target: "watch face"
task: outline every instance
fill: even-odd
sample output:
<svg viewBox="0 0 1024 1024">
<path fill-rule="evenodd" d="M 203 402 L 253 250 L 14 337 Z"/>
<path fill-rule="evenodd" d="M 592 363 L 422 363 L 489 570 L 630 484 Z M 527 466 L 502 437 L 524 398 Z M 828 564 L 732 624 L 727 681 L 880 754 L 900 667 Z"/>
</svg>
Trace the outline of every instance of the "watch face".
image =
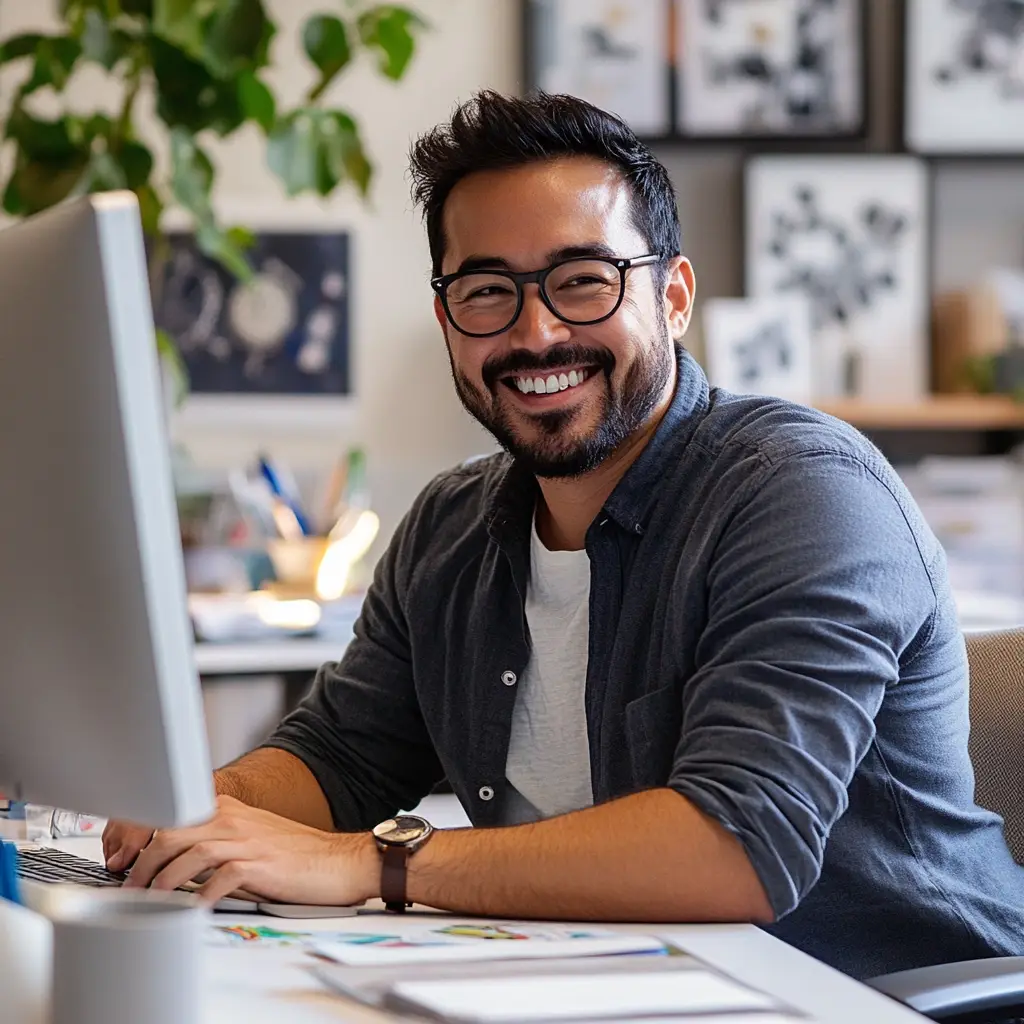
<svg viewBox="0 0 1024 1024">
<path fill-rule="evenodd" d="M 382 822 L 373 829 L 374 836 L 382 842 L 395 845 L 404 845 L 412 843 L 421 838 L 430 830 L 430 826 L 424 819 L 409 815 L 404 815 Z"/>
</svg>

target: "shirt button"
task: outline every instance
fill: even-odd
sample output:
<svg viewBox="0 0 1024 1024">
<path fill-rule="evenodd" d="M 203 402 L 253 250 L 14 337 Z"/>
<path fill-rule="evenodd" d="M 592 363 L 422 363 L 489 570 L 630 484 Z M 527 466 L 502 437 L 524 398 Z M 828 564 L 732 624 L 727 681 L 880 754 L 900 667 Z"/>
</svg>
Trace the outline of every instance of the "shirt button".
<svg viewBox="0 0 1024 1024">
<path fill-rule="evenodd" d="M 494 791 L 492 787 L 484 785 L 478 791 L 479 798 L 484 801 L 490 801 L 494 796 Z"/>
<path fill-rule="evenodd" d="M 643 535 L 643 526 L 637 522 L 634 527 L 634 532 L 638 535 Z"/>
<path fill-rule="evenodd" d="M 512 670 L 505 670 L 501 676 L 501 680 L 505 686 L 514 686 L 517 682 L 517 676 Z"/>
</svg>

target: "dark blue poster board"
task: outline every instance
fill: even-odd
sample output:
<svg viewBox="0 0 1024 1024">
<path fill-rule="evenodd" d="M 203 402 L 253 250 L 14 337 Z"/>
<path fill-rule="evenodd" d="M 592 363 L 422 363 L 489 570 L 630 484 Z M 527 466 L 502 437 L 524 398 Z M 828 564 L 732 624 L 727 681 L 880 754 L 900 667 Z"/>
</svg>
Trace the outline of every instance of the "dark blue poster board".
<svg viewBox="0 0 1024 1024">
<path fill-rule="evenodd" d="M 262 232 L 247 256 L 256 276 L 245 286 L 225 269 L 198 251 L 191 233 L 170 234 L 171 255 L 154 301 L 156 323 L 174 338 L 188 368 L 192 393 L 347 395 L 350 391 L 350 247 L 347 233 L 287 232 Z"/>
</svg>

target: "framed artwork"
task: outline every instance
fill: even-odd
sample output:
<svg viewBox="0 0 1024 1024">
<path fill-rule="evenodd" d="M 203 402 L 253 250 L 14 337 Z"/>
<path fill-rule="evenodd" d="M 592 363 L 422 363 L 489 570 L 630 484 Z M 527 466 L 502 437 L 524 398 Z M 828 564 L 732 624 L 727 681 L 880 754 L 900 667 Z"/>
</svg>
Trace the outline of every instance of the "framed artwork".
<svg viewBox="0 0 1024 1024">
<path fill-rule="evenodd" d="M 807 404 L 814 398 L 810 304 L 804 296 L 793 295 L 762 298 L 714 298 L 705 302 L 702 313 L 706 362 L 710 383 L 736 393 L 769 395 Z"/>
<path fill-rule="evenodd" d="M 694 137 L 769 139 L 860 137 L 864 134 L 866 102 L 866 12 L 862 0 L 676 0 L 676 125 L 679 135 Z"/>
<path fill-rule="evenodd" d="M 623 118 L 639 136 L 663 136 L 671 130 L 671 78 L 669 64 L 670 36 L 668 30 L 672 0 L 525 0 L 527 71 L 528 86 L 548 92 L 573 94 Z"/>
<path fill-rule="evenodd" d="M 923 162 L 911 156 L 852 155 L 848 156 L 758 156 L 748 161 L 745 171 L 745 274 L 747 295 L 757 298 L 793 295 L 805 296 L 810 305 L 813 346 L 813 375 L 815 398 L 868 395 L 882 399 L 914 399 L 926 394 L 928 379 L 928 173 Z"/>
<path fill-rule="evenodd" d="M 262 231 L 248 256 L 256 276 L 246 285 L 199 251 L 190 232 L 170 232 L 171 255 L 154 299 L 154 320 L 174 337 L 189 371 L 191 392 L 198 395 L 347 396 L 350 392 L 349 234 L 343 232 Z"/>
<path fill-rule="evenodd" d="M 919 153 L 993 155 L 1024 152 L 1024 0 L 907 0 L 904 66 L 905 109 L 904 128 L 906 146 Z"/>
</svg>

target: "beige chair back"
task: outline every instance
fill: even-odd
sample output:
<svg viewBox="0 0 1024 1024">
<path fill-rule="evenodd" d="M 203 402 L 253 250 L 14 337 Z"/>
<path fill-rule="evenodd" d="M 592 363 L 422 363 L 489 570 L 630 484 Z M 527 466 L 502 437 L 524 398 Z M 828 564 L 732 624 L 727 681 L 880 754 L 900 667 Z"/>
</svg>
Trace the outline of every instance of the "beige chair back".
<svg viewBox="0 0 1024 1024">
<path fill-rule="evenodd" d="M 965 637 L 970 675 L 970 753 L 976 776 L 976 803 L 1003 815 L 1007 842 L 1016 860 L 1024 865 L 1024 628 L 989 632 L 967 633 Z"/>
</svg>

